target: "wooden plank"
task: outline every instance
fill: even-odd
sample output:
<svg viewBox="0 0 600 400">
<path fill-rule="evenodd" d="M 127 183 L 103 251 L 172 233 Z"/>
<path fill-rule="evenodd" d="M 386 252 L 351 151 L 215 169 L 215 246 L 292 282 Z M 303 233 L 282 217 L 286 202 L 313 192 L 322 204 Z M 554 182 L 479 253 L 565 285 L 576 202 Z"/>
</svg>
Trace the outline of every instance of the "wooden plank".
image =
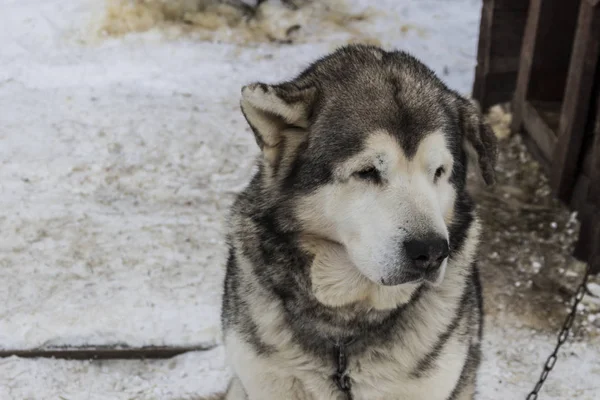
<svg viewBox="0 0 600 400">
<path fill-rule="evenodd" d="M 592 237 L 591 239 L 592 243 L 591 245 L 592 247 L 590 258 L 589 257 L 590 270 L 592 274 L 600 274 L 600 208 L 596 208 L 594 217 Z"/>
<path fill-rule="evenodd" d="M 500 74 L 492 74 L 488 75 L 487 90 L 487 96 L 497 93 L 507 92 L 507 91 L 511 92 L 515 89 L 510 89 L 511 84 L 513 86 L 516 79 L 516 73 L 504 73 Z"/>
<path fill-rule="evenodd" d="M 517 2 L 497 0 L 484 0 L 481 17 L 478 50 L 478 61 L 473 89 L 473 96 L 480 104 L 484 110 L 495 103 L 511 101 L 516 85 L 516 78 L 519 65 L 519 57 L 527 13 L 528 2 L 525 2 L 525 8 L 521 2 L 519 7 L 510 7 Z"/>
<path fill-rule="evenodd" d="M 529 82 L 527 99 L 547 101 L 562 101 L 565 92 L 565 88 L 573 45 L 581 0 L 544 0 L 540 9 L 539 23 L 535 39 L 535 44 L 532 56 L 532 71 Z"/>
<path fill-rule="evenodd" d="M 600 273 L 600 208 L 595 206 L 590 203 L 586 203 L 579 211 L 578 217 L 581 222 L 578 241 L 576 242 L 573 254 L 577 259 L 589 263 L 593 274 Z"/>
<path fill-rule="evenodd" d="M 588 202 L 594 209 L 594 213 L 592 226 L 594 231 L 591 232 L 591 253 L 589 261 L 592 273 L 596 274 L 600 273 L 600 96 L 599 94 L 598 111 L 596 115 L 596 122 L 594 132 L 594 141 L 591 174 L 591 183 L 588 195 Z"/>
<path fill-rule="evenodd" d="M 519 10 L 494 10 L 493 15 L 491 54 L 492 57 L 512 57 L 519 58 L 522 44 L 525 27 L 527 20 L 527 8 Z"/>
<path fill-rule="evenodd" d="M 587 144 L 584 141 L 583 149 L 583 153 L 584 153 L 582 165 L 579 175 L 583 174 L 588 176 L 592 176 L 592 169 L 594 168 L 593 163 L 594 163 L 593 150 L 593 143 Z"/>
<path fill-rule="evenodd" d="M 548 174 L 550 171 L 550 162 L 541 152 L 539 148 L 532 138 L 527 135 L 523 135 L 522 138 L 527 150 L 531 153 L 535 160 L 539 162 L 545 174 Z"/>
<path fill-rule="evenodd" d="M 513 132 L 520 132 L 523 126 L 523 122 L 525 107 L 525 102 L 528 95 L 529 82 L 531 77 L 533 62 L 533 53 L 535 49 L 536 40 L 540 23 L 540 11 L 542 7 L 543 0 L 531 0 L 526 23 L 520 57 L 520 62 L 515 93 L 513 98 L 512 105 L 513 115 L 511 128 Z"/>
<path fill-rule="evenodd" d="M 580 206 L 578 210 L 578 218 L 580 222 L 580 226 L 578 238 L 572 255 L 579 260 L 585 262 L 589 262 L 592 251 L 592 238 L 594 227 L 594 213 L 592 208 L 587 203 L 583 203 L 583 206 Z M 588 179 L 587 177 L 582 179 Z"/>
<path fill-rule="evenodd" d="M 509 73 L 514 74 L 515 77 L 512 83 L 513 91 L 516 84 L 516 72 L 518 71 L 520 60 L 518 55 L 510 57 L 508 56 L 501 56 L 493 55 L 489 63 L 488 74 L 492 75 L 495 74 L 504 74 Z"/>
<path fill-rule="evenodd" d="M 568 76 L 558 132 L 557 146 L 554 152 L 552 171 L 550 178 L 551 184 L 559 198 L 564 201 L 568 201 L 574 185 L 585 132 L 586 123 L 589 115 L 589 107 L 596 68 L 600 54 L 600 7 L 594 6 L 589 0 L 584 0 L 581 5 L 573 50 L 569 68 Z"/>
<path fill-rule="evenodd" d="M 545 122 L 549 128 L 552 132 L 551 138 L 555 143 L 556 139 L 556 133 L 558 129 L 559 125 L 561 104 L 560 102 L 536 101 L 532 100 L 529 103 L 536 109 L 540 116 Z"/>
<path fill-rule="evenodd" d="M 526 10 L 529 5 L 529 1 L 525 0 L 494 0 L 494 8 L 501 10 Z"/>
<path fill-rule="evenodd" d="M 487 88 L 487 79 L 489 68 L 489 63 L 491 55 L 492 29 L 493 19 L 493 10 L 494 0 L 484 0 L 482 10 L 480 24 L 480 31 L 478 44 L 477 63 L 475 74 L 475 78 L 472 93 L 473 98 L 479 102 L 483 110 L 487 109 L 489 105 L 486 100 Z"/>
<path fill-rule="evenodd" d="M 592 180 L 595 184 L 591 186 L 588 195 L 588 202 L 596 206 L 600 209 L 600 77 L 598 77 L 597 86 L 598 84 L 597 107 L 596 118 L 593 132 L 594 136 L 593 145 L 590 155 L 589 174 Z"/>
<path fill-rule="evenodd" d="M 590 180 L 589 176 L 584 174 L 580 174 L 577 178 L 576 184 L 574 186 L 573 193 L 571 197 L 570 202 L 568 205 L 571 210 L 576 210 L 580 212 L 586 208 L 588 203 L 587 199 L 590 187 Z"/>
<path fill-rule="evenodd" d="M 79 360 L 98 359 L 149 359 L 168 358 L 188 352 L 197 351 L 205 351 L 214 348 L 214 346 L 202 347 L 203 346 L 185 347 L 151 347 L 132 348 L 128 347 L 101 347 L 79 348 L 60 348 L 62 347 L 51 348 L 20 350 L 6 350 L 0 351 L 0 358 L 15 356 L 25 358 L 54 358 Z"/>
<path fill-rule="evenodd" d="M 596 106 L 595 121 L 592 131 L 593 137 L 581 172 L 578 177 L 572 197 L 574 205 L 580 212 L 579 219 L 581 222 L 579 237 L 575 247 L 574 255 L 581 260 L 589 262 L 592 273 L 600 273 L 600 80 L 597 80 Z M 600 75 L 600 64 L 598 70 Z"/>
<path fill-rule="evenodd" d="M 551 110 L 552 106 L 544 103 L 533 104 L 530 102 L 525 102 L 522 111 L 523 125 L 527 133 L 527 135 L 531 137 L 545 159 L 550 161 L 556 142 L 556 138 L 555 133 L 551 127 L 552 118 L 547 117 L 553 112 Z M 555 103 L 556 114 L 558 114 L 558 104 Z"/>
</svg>

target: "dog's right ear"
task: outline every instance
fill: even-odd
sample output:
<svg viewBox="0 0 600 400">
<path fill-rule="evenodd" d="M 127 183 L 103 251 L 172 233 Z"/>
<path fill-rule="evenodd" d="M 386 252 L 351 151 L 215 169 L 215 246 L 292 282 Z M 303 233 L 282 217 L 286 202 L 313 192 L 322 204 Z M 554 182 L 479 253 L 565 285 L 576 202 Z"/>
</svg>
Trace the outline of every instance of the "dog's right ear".
<svg viewBox="0 0 600 400">
<path fill-rule="evenodd" d="M 291 82 L 278 85 L 268 85 L 261 83 L 255 83 L 242 87 L 241 109 L 255 136 L 256 141 L 260 148 L 267 163 L 272 165 L 276 163 L 283 146 L 282 141 L 284 131 L 294 127 L 298 132 L 308 128 L 309 118 L 316 96 L 317 91 L 315 87 L 301 88 Z"/>
</svg>

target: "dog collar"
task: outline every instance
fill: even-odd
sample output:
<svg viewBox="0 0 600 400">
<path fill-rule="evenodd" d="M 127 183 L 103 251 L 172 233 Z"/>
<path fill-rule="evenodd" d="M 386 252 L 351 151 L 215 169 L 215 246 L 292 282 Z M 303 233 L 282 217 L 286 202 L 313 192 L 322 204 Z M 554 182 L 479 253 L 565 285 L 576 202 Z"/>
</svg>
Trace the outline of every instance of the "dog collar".
<svg viewBox="0 0 600 400">
<path fill-rule="evenodd" d="M 335 358 L 337 363 L 336 367 L 336 371 L 332 378 L 337 386 L 345 395 L 346 400 L 353 400 L 351 389 L 351 382 L 348 370 L 347 359 L 347 347 L 355 340 L 350 340 L 342 343 L 338 342 L 334 345 Z"/>
</svg>

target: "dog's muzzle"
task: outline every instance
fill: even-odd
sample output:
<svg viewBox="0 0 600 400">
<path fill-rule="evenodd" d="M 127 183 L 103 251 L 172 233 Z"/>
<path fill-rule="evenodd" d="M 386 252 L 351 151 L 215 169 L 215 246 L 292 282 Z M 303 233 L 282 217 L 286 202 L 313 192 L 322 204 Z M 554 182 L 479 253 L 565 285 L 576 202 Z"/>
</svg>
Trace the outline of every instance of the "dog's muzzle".
<svg viewBox="0 0 600 400">
<path fill-rule="evenodd" d="M 443 237 L 435 235 L 431 235 L 424 238 L 408 240 L 403 243 L 403 248 L 407 261 L 396 273 L 381 281 L 385 285 L 398 285 L 406 283 L 416 283 L 424 281 L 432 282 L 437 282 L 440 275 L 440 267 L 443 265 L 449 254 L 449 249 L 448 240 Z"/>
</svg>

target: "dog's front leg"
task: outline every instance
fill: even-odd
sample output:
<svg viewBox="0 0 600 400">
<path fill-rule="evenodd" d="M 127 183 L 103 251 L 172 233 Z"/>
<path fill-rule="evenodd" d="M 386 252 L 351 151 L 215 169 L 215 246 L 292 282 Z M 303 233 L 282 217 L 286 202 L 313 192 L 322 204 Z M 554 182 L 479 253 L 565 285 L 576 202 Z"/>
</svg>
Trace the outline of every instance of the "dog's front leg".
<svg viewBox="0 0 600 400">
<path fill-rule="evenodd" d="M 306 391 L 301 381 L 294 376 L 285 372 L 285 367 L 278 359 L 258 354 L 254 348 L 243 340 L 242 336 L 231 332 L 225 339 L 228 362 L 233 368 L 234 376 L 227 393 L 226 400 L 313 400 L 312 396 Z"/>
</svg>

